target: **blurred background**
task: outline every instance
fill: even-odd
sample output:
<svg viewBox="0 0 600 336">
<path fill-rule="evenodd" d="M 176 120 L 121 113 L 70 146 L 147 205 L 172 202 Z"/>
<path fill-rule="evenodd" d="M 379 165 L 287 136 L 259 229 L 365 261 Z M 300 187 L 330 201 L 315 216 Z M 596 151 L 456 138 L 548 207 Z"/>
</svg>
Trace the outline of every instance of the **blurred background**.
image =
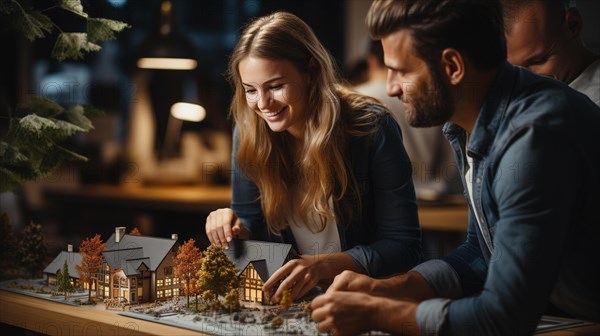
<svg viewBox="0 0 600 336">
<path fill-rule="evenodd" d="M 131 27 L 116 35 L 116 40 L 101 42 L 102 51 L 85 54 L 84 60 L 58 62 L 50 58 L 55 37 L 44 38 L 31 43 L 17 33 L 1 32 L 2 47 L 0 106 L 2 112 L 0 134 L 7 131 L 7 107 L 24 104 L 33 96 L 46 97 L 64 106 L 88 104 L 104 111 L 104 115 L 93 118 L 94 130 L 73 139 L 72 148 L 90 158 L 88 162 L 70 165 L 39 181 L 29 182 L 19 190 L 1 195 L 0 212 L 8 212 L 15 232 L 33 220 L 43 225 L 48 245 L 52 251 L 62 250 L 68 244 L 79 245 L 82 239 L 98 233 L 106 240 L 117 226 L 136 227 L 144 234 L 168 237 L 174 232 L 184 239 L 193 238 L 205 245 L 204 221 L 209 211 L 228 205 L 232 122 L 227 118 L 231 89 L 226 77 L 228 58 L 242 27 L 249 19 L 279 10 L 292 12 L 307 22 L 331 53 L 346 78 L 355 85 L 366 80 L 366 54 L 370 42 L 363 22 L 371 0 L 221 0 L 217 1 L 171 0 L 167 6 L 163 0 L 85 0 L 81 3 L 91 16 L 127 22 Z M 600 51 L 600 1 L 577 0 L 584 18 L 584 42 L 595 51 Z M 191 60 L 177 69 L 166 69 L 160 64 L 148 64 L 139 60 L 155 55 L 170 56 Z M 454 239 L 439 241 L 432 248 L 432 255 L 452 247 L 443 242 L 459 242 L 464 235 L 464 228 L 445 230 Z M 56 19 L 67 25 L 77 26 L 77 20 L 63 14 Z"/>
</svg>

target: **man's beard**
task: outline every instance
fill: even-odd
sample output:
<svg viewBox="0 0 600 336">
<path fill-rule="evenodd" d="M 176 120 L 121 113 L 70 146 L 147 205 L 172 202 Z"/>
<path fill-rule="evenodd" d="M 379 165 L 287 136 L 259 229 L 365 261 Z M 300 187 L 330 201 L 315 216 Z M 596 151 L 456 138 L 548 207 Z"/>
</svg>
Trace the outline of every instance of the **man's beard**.
<svg viewBox="0 0 600 336">
<path fill-rule="evenodd" d="M 403 98 L 408 100 L 410 104 L 407 108 L 406 114 L 407 122 L 413 127 L 429 127 L 441 125 L 448 121 L 452 117 L 454 109 L 454 101 L 448 88 L 444 84 L 442 77 L 438 71 L 431 70 L 432 77 L 424 94 L 413 95 L 413 100 L 407 97 Z"/>
</svg>

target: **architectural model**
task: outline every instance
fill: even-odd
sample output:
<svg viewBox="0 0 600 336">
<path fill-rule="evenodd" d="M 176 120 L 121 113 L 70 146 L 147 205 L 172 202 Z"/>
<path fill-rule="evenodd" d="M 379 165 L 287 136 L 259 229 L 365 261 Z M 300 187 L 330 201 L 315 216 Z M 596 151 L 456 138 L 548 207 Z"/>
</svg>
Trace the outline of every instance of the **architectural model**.
<svg viewBox="0 0 600 336">
<path fill-rule="evenodd" d="M 249 240 L 245 241 L 241 240 L 234 240 L 230 248 L 224 252 L 234 263 L 238 271 L 240 293 L 240 297 L 242 301 L 256 302 L 264 304 L 270 304 L 269 299 L 273 293 L 264 293 L 262 290 L 263 285 L 271 275 L 286 263 L 294 254 L 290 244 L 283 244 Z"/>
<path fill-rule="evenodd" d="M 95 251 L 96 266 L 85 265 L 88 255 L 73 251 L 73 246 L 69 245 L 66 251 L 60 252 L 44 270 L 43 290 L 27 294 L 54 301 L 78 305 L 103 305 L 107 309 L 124 316 L 200 331 L 204 333 L 237 335 L 241 333 L 260 334 L 278 333 L 316 335 L 316 325 L 310 320 L 309 303 L 293 304 L 291 300 L 282 299 L 278 306 L 268 301 L 272 293 L 264 293 L 261 286 L 278 269 L 295 255 L 291 245 L 256 241 L 235 240 L 228 251 L 212 244 L 201 253 L 192 239 L 179 244 L 177 235 L 172 235 L 171 239 L 125 233 L 125 227 L 118 227 L 104 244 L 99 236 L 86 239 L 80 246 L 80 250 Z M 59 272 L 68 275 L 71 284 L 78 289 L 68 296 L 65 290 L 63 301 L 57 278 Z M 3 288 L 18 291 L 25 288 L 14 282 Z M 88 296 L 85 290 L 90 292 L 88 301 L 83 298 Z M 84 270 L 90 274 L 83 276 Z"/>
</svg>

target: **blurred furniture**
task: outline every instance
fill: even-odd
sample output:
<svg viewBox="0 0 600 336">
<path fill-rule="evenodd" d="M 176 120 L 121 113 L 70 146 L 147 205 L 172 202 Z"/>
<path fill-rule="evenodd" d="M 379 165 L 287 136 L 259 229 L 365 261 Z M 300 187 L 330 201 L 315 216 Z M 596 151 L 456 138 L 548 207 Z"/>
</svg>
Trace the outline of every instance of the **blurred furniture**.
<svg viewBox="0 0 600 336">
<path fill-rule="evenodd" d="M 213 210 L 230 206 L 232 188 L 228 185 L 217 186 L 203 185 L 144 185 L 124 183 L 120 185 L 77 185 L 57 187 L 46 186 L 43 195 L 47 208 L 47 217 L 55 220 L 59 228 L 58 235 L 62 241 L 56 245 L 77 244 L 82 240 L 97 233 L 104 237 L 108 237 L 116 226 L 125 226 L 129 230 L 138 227 L 142 234 L 168 238 L 173 233 L 177 233 L 182 241 L 193 238 L 203 247 L 209 245 L 203 229 L 206 217 Z M 424 250 L 427 258 L 440 257 L 456 247 L 464 240 L 468 221 L 468 213 L 466 204 L 459 201 L 451 202 L 419 202 L 419 217 L 421 226 L 424 232 Z"/>
<path fill-rule="evenodd" d="M 136 184 L 123 184 L 121 185 L 78 185 L 67 187 L 46 186 L 43 192 L 43 196 L 46 209 L 46 218 L 55 221 L 58 228 L 57 234 L 63 241 L 58 246 L 62 246 L 66 243 L 79 244 L 81 240 L 97 233 L 106 239 L 112 232 L 116 226 L 125 226 L 128 231 L 136 227 L 145 235 L 168 238 L 174 233 L 178 234 L 182 242 L 193 237 L 203 248 L 209 244 L 204 232 L 204 225 L 207 214 L 219 208 L 230 206 L 231 190 L 229 186 L 189 185 L 163 185 L 147 186 Z"/>
</svg>

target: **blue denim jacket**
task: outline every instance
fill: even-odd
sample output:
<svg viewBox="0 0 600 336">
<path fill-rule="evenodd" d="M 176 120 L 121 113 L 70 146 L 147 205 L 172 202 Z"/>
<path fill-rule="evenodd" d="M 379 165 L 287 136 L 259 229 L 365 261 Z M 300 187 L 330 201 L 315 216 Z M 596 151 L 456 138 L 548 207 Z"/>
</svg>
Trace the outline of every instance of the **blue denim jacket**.
<svg viewBox="0 0 600 336">
<path fill-rule="evenodd" d="M 382 110 L 377 131 L 367 136 L 354 137 L 350 139 L 346 156 L 352 173 L 357 181 L 360 189 L 360 213 L 354 212 L 351 218 L 341 205 L 344 201 L 355 210 L 359 208 L 350 195 L 345 195 L 339 204 L 335 205 L 336 218 L 342 251 L 348 253 L 363 269 L 366 274 L 373 276 L 381 276 L 404 272 L 422 261 L 421 247 L 416 200 L 411 176 L 412 172 L 409 159 L 403 147 L 400 129 L 388 112 Z M 251 230 L 254 239 L 295 244 L 293 236 L 289 229 L 284 230 L 279 236 L 271 234 L 268 230 L 261 209 L 259 188 L 239 171 L 237 160 L 238 134 L 237 128 L 234 132 L 232 165 L 233 171 L 232 181 L 233 189 L 232 208 L 245 226 Z"/>
<path fill-rule="evenodd" d="M 587 97 L 559 82 L 539 76 L 506 63 L 499 72 L 481 109 L 465 151 L 466 131 L 450 122 L 443 129 L 455 152 L 459 168 L 464 179 L 466 155 L 473 157 L 473 203 L 467 195 L 470 212 L 467 239 L 459 248 L 441 260 L 430 261 L 413 268 L 424 276 L 441 298 L 424 301 L 417 308 L 417 321 L 423 332 L 453 335 L 532 335 L 549 301 L 562 310 L 578 318 L 600 321 L 600 175 L 600 109 Z M 482 228 L 476 222 L 474 211 L 478 214 Z"/>
</svg>

